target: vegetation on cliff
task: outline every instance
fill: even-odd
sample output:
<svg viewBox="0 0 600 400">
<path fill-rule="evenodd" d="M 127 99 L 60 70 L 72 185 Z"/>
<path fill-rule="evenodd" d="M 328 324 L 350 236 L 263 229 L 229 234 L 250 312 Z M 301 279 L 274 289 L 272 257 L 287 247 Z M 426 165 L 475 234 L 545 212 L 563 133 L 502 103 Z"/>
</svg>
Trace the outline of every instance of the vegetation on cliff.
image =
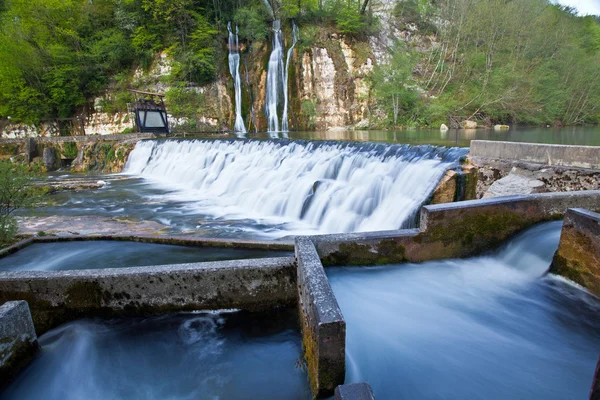
<svg viewBox="0 0 600 400">
<path fill-rule="evenodd" d="M 227 21 L 238 26 L 243 51 L 268 48 L 270 25 L 272 18 L 293 19 L 300 27 L 301 39 L 295 51 L 308 51 L 323 30 L 341 35 L 346 41 L 365 44 L 382 35 L 397 38 L 388 50 L 388 62 L 377 65 L 370 78 L 372 88 L 369 115 L 372 127 L 411 126 L 435 126 L 466 118 L 476 119 L 483 123 L 570 124 L 595 123 L 600 122 L 600 23 L 598 17 L 577 17 L 573 10 L 552 4 L 547 0 L 398 0 L 391 16 L 375 12 L 381 0 L 251 0 L 243 2 L 226 0 L 0 0 L 0 119 L 10 116 L 13 121 L 35 124 L 50 118 L 69 117 L 91 109 L 90 100 L 110 89 L 113 94 L 103 109 L 108 112 L 123 111 L 132 98 L 127 91 L 137 68 L 148 68 L 157 53 L 166 52 L 173 61 L 168 80 L 170 109 L 179 117 L 201 117 L 204 94 L 188 89 L 227 75 L 226 52 Z M 310 99 L 301 99 L 295 112 L 307 127 L 314 126 L 315 108 Z M 249 62 L 264 63 L 251 57 Z"/>
</svg>

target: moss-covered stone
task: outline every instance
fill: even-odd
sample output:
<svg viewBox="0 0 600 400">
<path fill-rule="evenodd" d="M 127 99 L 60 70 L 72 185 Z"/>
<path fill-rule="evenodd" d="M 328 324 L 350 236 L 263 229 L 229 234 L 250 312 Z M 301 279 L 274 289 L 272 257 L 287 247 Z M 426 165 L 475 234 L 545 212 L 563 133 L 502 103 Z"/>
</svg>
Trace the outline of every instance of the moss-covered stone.
<svg viewBox="0 0 600 400">
<path fill-rule="evenodd" d="M 408 261 L 406 253 L 406 248 L 398 243 L 393 239 L 383 239 L 374 246 L 367 244 L 361 244 L 353 242 L 341 243 L 338 250 L 322 258 L 323 265 L 330 266 L 342 265 L 346 266 L 353 265 L 382 265 L 387 264 L 400 263 Z"/>
</svg>

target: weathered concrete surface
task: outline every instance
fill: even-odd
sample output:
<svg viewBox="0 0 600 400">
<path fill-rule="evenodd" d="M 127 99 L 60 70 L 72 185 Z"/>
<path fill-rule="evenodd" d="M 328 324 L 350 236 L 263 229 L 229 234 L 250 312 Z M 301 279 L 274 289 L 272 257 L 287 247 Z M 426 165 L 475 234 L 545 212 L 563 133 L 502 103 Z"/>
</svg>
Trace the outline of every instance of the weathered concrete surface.
<svg viewBox="0 0 600 400">
<path fill-rule="evenodd" d="M 47 137 L 25 138 L 16 138 L 12 139 L 4 138 L 0 138 L 0 146 L 7 144 L 23 144 L 28 141 L 36 143 L 49 143 L 56 144 L 69 142 L 82 143 L 88 143 L 100 141 L 120 141 L 134 139 L 154 138 L 156 136 L 151 133 L 133 133 L 129 134 L 105 135 L 73 136 L 59 136 Z"/>
<path fill-rule="evenodd" d="M 334 400 L 375 400 L 371 387 L 368 383 L 356 383 L 352 384 L 348 384 L 339 386 L 335 389 Z"/>
<path fill-rule="evenodd" d="M 470 156 L 475 157 L 483 157 L 495 159 L 516 160 L 552 165 L 557 165 L 584 168 L 600 169 L 600 147 L 543 144 L 473 140 L 470 147 Z"/>
<path fill-rule="evenodd" d="M 34 323 L 39 334 L 61 323 L 83 316 L 141 315 L 177 311 L 229 309 L 240 309 L 252 311 L 260 311 L 295 305 L 297 300 L 295 259 L 291 257 L 270 258 L 112 269 L 38 272 L 0 272 L 0 302 L 15 300 L 27 300 L 31 308 Z"/>
<path fill-rule="evenodd" d="M 37 337 L 32 320 L 29 308 L 26 301 L 13 301 L 7 302 L 0 306 L 0 387 L 6 383 L 23 367 L 32 359 L 39 347 L 37 341 Z"/>
<path fill-rule="evenodd" d="M 570 209 L 565 216 L 558 249 L 554 256 L 550 272 L 556 274 L 561 275 L 585 287 L 597 296 L 600 296 L 600 214 L 583 209 Z"/>
<path fill-rule="evenodd" d="M 439 259 L 457 258 L 473 256 L 496 247 L 516 233 L 537 223 L 561 218 L 569 208 L 580 207 L 600 211 L 600 191 L 581 191 L 583 192 L 551 193 L 517 196 L 426 206 L 422 208 L 420 230 L 405 230 L 381 232 L 313 236 L 312 239 L 324 264 L 329 265 L 370 265 L 409 262 L 420 262 Z"/>
<path fill-rule="evenodd" d="M 542 181 L 515 174 L 509 174 L 509 175 L 494 182 L 482 197 L 485 198 L 489 198 L 516 195 L 539 193 L 545 192 L 545 185 Z"/>
<path fill-rule="evenodd" d="M 600 358 L 599 358 L 596 369 L 591 388 L 589 400 L 600 400 Z"/>
<path fill-rule="evenodd" d="M 314 397 L 330 396 L 338 385 L 343 384 L 345 376 L 345 342 L 346 326 L 340 309 L 313 243 L 307 237 L 298 237 L 296 241 L 297 273 L 298 285 L 298 301 L 303 339 L 303 345 L 308 368 L 309 378 Z"/>
</svg>

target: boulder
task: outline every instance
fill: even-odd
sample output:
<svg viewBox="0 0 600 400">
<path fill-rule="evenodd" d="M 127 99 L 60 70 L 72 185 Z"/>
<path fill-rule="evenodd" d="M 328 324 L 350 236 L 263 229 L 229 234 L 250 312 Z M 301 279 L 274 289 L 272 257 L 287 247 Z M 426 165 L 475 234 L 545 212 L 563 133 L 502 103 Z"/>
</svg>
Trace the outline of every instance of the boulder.
<svg viewBox="0 0 600 400">
<path fill-rule="evenodd" d="M 495 131 L 506 131 L 510 129 L 510 126 L 508 125 L 495 125 L 494 128 Z"/>
<path fill-rule="evenodd" d="M 465 120 L 461 122 L 461 127 L 464 129 L 475 129 L 478 127 L 477 122 L 468 120 Z"/>
<path fill-rule="evenodd" d="M 498 180 L 493 183 L 484 195 L 483 198 L 487 198 L 517 195 L 539 193 L 546 191 L 545 184 L 541 181 L 534 179 L 511 173 L 505 177 Z"/>
<path fill-rule="evenodd" d="M 449 129 L 447 125 L 445 124 L 441 124 L 440 131 L 448 131 Z"/>
</svg>

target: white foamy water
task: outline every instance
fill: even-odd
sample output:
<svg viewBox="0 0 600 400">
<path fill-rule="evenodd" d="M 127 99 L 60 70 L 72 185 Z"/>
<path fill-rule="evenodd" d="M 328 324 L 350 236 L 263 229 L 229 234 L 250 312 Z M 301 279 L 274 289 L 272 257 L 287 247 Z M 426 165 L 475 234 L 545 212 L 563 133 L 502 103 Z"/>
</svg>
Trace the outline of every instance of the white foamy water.
<svg viewBox="0 0 600 400">
<path fill-rule="evenodd" d="M 458 158 L 466 153 L 467 149 L 450 149 L 427 146 L 417 146 L 373 144 L 215 140 L 173 141 L 140 141 L 130 156 L 125 169 L 126 174 L 142 177 L 160 186 L 175 190 L 162 196 L 161 200 L 188 201 L 196 208 L 194 212 L 225 219 L 250 219 L 260 223 L 284 225 L 283 230 L 295 233 L 329 233 L 383 230 L 414 226 L 414 218 L 418 209 L 429 196 L 446 170 L 456 166 Z"/>
</svg>

